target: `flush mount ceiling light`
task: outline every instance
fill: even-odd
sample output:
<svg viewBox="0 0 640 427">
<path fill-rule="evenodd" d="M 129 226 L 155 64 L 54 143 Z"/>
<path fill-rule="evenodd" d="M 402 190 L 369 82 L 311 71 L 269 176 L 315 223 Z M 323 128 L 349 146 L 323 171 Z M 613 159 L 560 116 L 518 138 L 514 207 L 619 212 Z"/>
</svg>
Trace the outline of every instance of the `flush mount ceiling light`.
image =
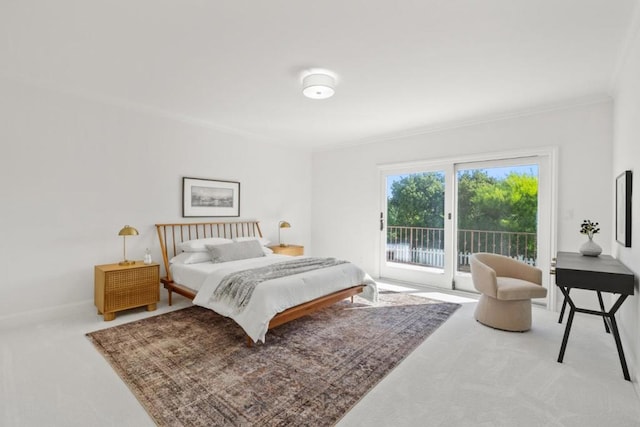
<svg viewBox="0 0 640 427">
<path fill-rule="evenodd" d="M 326 99 L 332 96 L 335 92 L 335 78 L 329 74 L 316 72 L 316 73 L 309 74 L 303 78 L 303 94 L 307 97 L 313 99 Z"/>
</svg>

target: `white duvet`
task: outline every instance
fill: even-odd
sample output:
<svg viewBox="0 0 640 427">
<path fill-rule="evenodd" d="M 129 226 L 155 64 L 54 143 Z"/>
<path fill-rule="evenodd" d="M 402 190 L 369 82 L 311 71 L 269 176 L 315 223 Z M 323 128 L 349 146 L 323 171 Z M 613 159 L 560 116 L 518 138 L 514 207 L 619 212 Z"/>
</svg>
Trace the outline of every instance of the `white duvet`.
<svg viewBox="0 0 640 427">
<path fill-rule="evenodd" d="M 234 308 L 218 301 L 212 300 L 212 295 L 222 278 L 231 273 L 242 270 L 260 267 L 273 263 L 285 261 L 292 258 L 279 255 L 269 255 L 269 256 L 217 264 L 207 264 L 206 268 L 200 267 L 200 270 L 206 269 L 207 273 L 193 302 L 197 305 L 210 309 L 224 316 L 230 317 L 239 324 L 254 342 L 260 341 L 264 342 L 269 322 L 277 313 L 292 307 L 325 295 L 360 284 L 366 285 L 361 296 L 373 302 L 377 301 L 377 286 L 368 274 L 353 264 L 347 263 L 263 282 L 257 286 L 247 306 L 240 313 L 234 314 Z"/>
</svg>

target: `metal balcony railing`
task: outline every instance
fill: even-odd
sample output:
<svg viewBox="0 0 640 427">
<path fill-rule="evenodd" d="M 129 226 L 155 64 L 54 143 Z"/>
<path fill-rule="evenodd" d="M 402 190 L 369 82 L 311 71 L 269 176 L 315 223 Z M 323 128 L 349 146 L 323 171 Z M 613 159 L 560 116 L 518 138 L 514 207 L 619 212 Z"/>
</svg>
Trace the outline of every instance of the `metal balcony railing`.
<svg viewBox="0 0 640 427">
<path fill-rule="evenodd" d="M 457 234 L 457 271 L 469 271 L 469 257 L 476 252 L 488 252 L 508 256 L 535 265 L 537 256 L 536 233 L 477 230 L 466 230 L 460 229 Z M 387 231 L 386 260 L 392 262 L 442 268 L 444 266 L 444 229 L 439 228 L 388 226 Z"/>
</svg>

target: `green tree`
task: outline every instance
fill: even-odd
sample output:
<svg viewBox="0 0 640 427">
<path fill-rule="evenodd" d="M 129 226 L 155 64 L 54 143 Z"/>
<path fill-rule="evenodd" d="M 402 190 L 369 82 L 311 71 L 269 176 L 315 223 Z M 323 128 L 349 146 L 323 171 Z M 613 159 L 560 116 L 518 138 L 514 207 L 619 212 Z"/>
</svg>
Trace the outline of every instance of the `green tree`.
<svg viewBox="0 0 640 427">
<path fill-rule="evenodd" d="M 436 172 L 428 172 L 408 175 L 393 183 L 391 187 L 391 194 L 388 199 L 388 224 L 392 226 L 402 226 L 436 228 L 444 228 L 444 174 Z"/>
<path fill-rule="evenodd" d="M 537 203 L 538 181 L 536 176 L 528 174 L 511 173 L 502 179 L 491 178 L 485 170 L 476 169 L 461 172 L 458 177 L 458 227 L 462 229 L 485 230 L 489 231 L 536 232 L 537 224 Z M 391 187 L 391 193 L 388 199 L 388 224 L 392 226 L 404 226 L 436 228 L 444 228 L 444 174 L 436 172 L 428 172 L 407 175 L 394 182 Z"/>
<path fill-rule="evenodd" d="M 538 180 L 536 175 L 512 173 L 501 179 L 490 177 L 485 169 L 461 171 L 458 176 L 458 210 L 458 229 L 463 230 L 471 230 L 526 233 L 537 233 L 537 216 Z M 403 176 L 391 185 L 391 193 L 388 197 L 388 226 L 438 228 L 444 228 L 444 173 L 429 172 Z M 468 248 L 470 233 L 459 233 L 458 247 L 462 250 L 472 251 L 481 248 L 508 248 L 518 255 L 525 244 L 529 254 L 535 254 L 535 238 L 526 237 L 524 243 L 520 241 L 522 235 L 483 233 L 474 233 L 472 241 L 475 248 Z M 405 238 L 392 232 L 387 238 Z"/>
<path fill-rule="evenodd" d="M 503 179 L 490 178 L 484 171 L 476 170 L 466 171 L 459 176 L 458 208 L 459 226 L 462 229 L 521 232 L 535 232 L 537 221 L 537 196 L 538 182 L 537 177 L 527 174 L 520 174 L 513 172 Z"/>
<path fill-rule="evenodd" d="M 535 233 L 537 229 L 538 179 L 534 176 L 526 174 L 522 174 L 510 173 L 502 182 L 506 196 L 509 209 L 509 215 L 504 218 L 502 222 L 504 229 L 515 232 L 528 232 Z"/>
<path fill-rule="evenodd" d="M 462 229 L 471 229 L 492 230 L 497 229 L 495 218 L 496 215 L 489 215 L 482 209 L 493 204 L 490 201 L 482 202 L 482 200 L 495 198 L 490 195 L 491 190 L 497 183 L 497 179 L 488 176 L 485 170 L 474 169 L 461 172 L 458 177 L 458 227 Z"/>
</svg>

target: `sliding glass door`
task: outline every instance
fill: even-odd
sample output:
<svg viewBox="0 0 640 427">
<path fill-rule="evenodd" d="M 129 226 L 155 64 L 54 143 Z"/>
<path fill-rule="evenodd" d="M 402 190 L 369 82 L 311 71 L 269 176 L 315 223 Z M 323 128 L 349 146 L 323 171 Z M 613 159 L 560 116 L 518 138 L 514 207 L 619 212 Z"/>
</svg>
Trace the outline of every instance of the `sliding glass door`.
<svg viewBox="0 0 640 427">
<path fill-rule="evenodd" d="M 456 265 L 455 284 L 457 289 L 475 291 L 471 282 L 469 261 L 471 254 L 478 252 L 487 252 L 504 255 L 533 265 L 537 264 L 538 254 L 539 191 L 539 166 L 536 158 L 456 164 Z"/>
<path fill-rule="evenodd" d="M 450 260 L 451 247 L 446 235 L 450 227 L 446 214 L 450 198 L 447 188 L 452 185 L 452 168 L 447 165 L 429 165 L 414 169 L 395 169 L 383 174 L 383 183 L 385 194 L 381 216 L 381 229 L 384 233 L 384 243 L 381 276 L 417 283 L 429 283 L 443 287 L 450 287 L 453 269 Z"/>
<path fill-rule="evenodd" d="M 382 170 L 383 199 L 380 222 L 382 234 L 380 275 L 387 278 L 475 292 L 471 282 L 469 260 L 474 252 L 489 252 L 505 255 L 534 265 L 549 262 L 550 221 L 549 158 L 544 156 L 523 157 L 476 162 L 466 161 L 419 165 L 409 168 L 391 168 Z"/>
</svg>

